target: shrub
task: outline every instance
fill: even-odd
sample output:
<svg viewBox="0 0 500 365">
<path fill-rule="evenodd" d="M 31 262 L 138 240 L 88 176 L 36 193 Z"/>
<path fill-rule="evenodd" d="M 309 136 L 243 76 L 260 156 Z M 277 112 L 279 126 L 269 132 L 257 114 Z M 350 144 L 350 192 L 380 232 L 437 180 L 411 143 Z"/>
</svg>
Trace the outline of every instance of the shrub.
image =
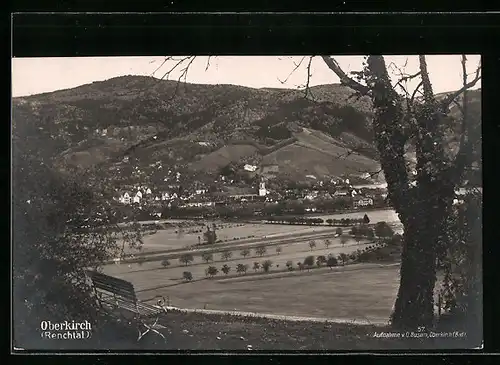
<svg viewBox="0 0 500 365">
<path fill-rule="evenodd" d="M 163 261 L 162 259 L 161 265 L 165 268 L 170 265 L 170 263 L 168 259 L 164 259 Z"/>
<path fill-rule="evenodd" d="M 333 267 L 338 265 L 338 262 L 336 258 L 332 255 L 331 254 L 328 258 L 326 263 L 329 268 L 330 266 L 330 270 Z"/>
<path fill-rule="evenodd" d="M 255 272 L 259 270 L 260 268 L 260 263 L 258 262 L 254 262 L 253 265 L 253 269 Z"/>
<path fill-rule="evenodd" d="M 319 268 L 320 267 L 327 261 L 325 256 L 321 255 L 322 256 L 318 256 L 316 260 L 316 264 Z"/>
<path fill-rule="evenodd" d="M 186 253 L 187 254 L 182 254 L 179 259 L 179 262 L 185 265 L 186 266 L 194 260 L 194 258 L 192 254 Z"/>
<path fill-rule="evenodd" d="M 261 246 L 257 248 L 256 247 L 255 253 L 259 256 L 264 256 L 262 255 L 266 254 L 267 250 L 265 246 Z"/>
<path fill-rule="evenodd" d="M 183 274 L 183 279 L 187 281 L 189 281 L 193 280 L 193 277 L 192 273 L 188 271 L 184 271 Z"/>
<path fill-rule="evenodd" d="M 232 257 L 233 253 L 230 251 L 225 251 L 221 254 L 221 258 L 227 261 L 228 259 Z"/>
<path fill-rule="evenodd" d="M 202 254 L 202 258 L 207 264 L 209 261 L 213 261 L 213 254 L 211 253 L 206 253 Z"/>
<path fill-rule="evenodd" d="M 262 268 L 264 271 L 265 272 L 269 272 L 269 271 L 273 264 L 271 260 L 265 260 L 262 264 Z"/>
<path fill-rule="evenodd" d="M 207 270 L 208 275 L 210 275 L 210 277 L 214 277 L 218 273 L 218 269 L 214 266 L 209 266 Z"/>
<path fill-rule="evenodd" d="M 393 236 L 394 232 L 392 228 L 384 221 L 376 223 L 375 228 L 375 235 L 380 238 L 389 238 Z"/>
<path fill-rule="evenodd" d="M 313 256 L 307 256 L 304 260 L 304 266 L 308 267 L 308 268 L 312 267 L 315 263 L 315 257 Z"/>
<path fill-rule="evenodd" d="M 243 273 L 247 273 L 246 272 L 248 268 L 248 266 L 243 264 L 238 264 L 236 268 L 236 272 L 239 274 Z"/>
</svg>

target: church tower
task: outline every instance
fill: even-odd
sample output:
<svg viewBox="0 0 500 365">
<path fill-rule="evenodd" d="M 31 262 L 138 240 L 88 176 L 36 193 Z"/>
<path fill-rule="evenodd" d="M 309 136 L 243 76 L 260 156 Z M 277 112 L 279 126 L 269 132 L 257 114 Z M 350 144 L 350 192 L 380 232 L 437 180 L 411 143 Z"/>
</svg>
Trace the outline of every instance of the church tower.
<svg viewBox="0 0 500 365">
<path fill-rule="evenodd" d="M 265 187 L 265 182 L 263 181 L 261 181 L 259 185 L 259 196 L 265 196 L 267 195 L 267 191 Z"/>
</svg>

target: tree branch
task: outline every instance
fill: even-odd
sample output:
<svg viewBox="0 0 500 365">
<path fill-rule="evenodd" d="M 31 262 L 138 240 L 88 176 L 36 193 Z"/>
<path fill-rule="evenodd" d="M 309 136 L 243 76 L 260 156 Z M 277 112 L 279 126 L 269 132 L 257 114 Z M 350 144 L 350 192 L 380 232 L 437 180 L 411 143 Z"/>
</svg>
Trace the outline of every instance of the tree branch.
<svg viewBox="0 0 500 365">
<path fill-rule="evenodd" d="M 338 76 L 340 80 L 343 85 L 347 86 L 363 95 L 367 95 L 370 90 L 367 86 L 362 85 L 351 78 L 341 69 L 339 65 L 335 59 L 329 56 L 321 56 L 326 65 Z"/>
<path fill-rule="evenodd" d="M 441 107 L 443 111 L 446 111 L 451 103 L 461 94 L 465 92 L 469 89 L 476 85 L 477 83 L 481 78 L 481 63 L 480 61 L 478 67 L 476 70 L 474 79 L 472 81 L 464 83 L 461 89 L 451 94 L 447 97 L 441 102 Z M 464 79 L 467 80 L 467 73 L 465 69 L 464 74 Z M 464 61 L 463 59 L 465 56 L 464 54 L 462 57 L 462 62 Z M 464 66 L 462 64 L 462 70 Z"/>
<path fill-rule="evenodd" d="M 294 72 L 299 68 L 306 57 L 305 55 L 300 61 L 298 64 L 295 64 L 295 61 L 294 63 L 295 67 L 282 82 L 277 76 L 278 82 L 279 80 L 281 84 L 285 84 Z"/>
</svg>

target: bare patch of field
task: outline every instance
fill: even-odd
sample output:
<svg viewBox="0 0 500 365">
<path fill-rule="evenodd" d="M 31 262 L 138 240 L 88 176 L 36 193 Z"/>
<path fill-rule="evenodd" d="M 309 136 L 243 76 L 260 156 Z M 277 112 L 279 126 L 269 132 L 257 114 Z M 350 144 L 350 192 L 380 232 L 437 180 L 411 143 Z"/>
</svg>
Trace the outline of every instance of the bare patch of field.
<svg viewBox="0 0 500 365">
<path fill-rule="evenodd" d="M 370 267 L 360 270 L 332 271 L 323 272 L 312 275 L 296 275 L 265 280 L 224 283 L 220 283 L 215 280 L 205 280 L 157 290 L 155 293 L 169 298 L 172 305 L 187 308 L 202 308 L 233 311 L 232 310 L 263 313 L 273 313 L 283 315 L 340 318 L 374 321 L 383 321 L 389 318 L 396 295 L 399 282 L 398 267 Z M 151 293 L 144 292 L 139 294 L 145 298 L 151 297 Z"/>
</svg>

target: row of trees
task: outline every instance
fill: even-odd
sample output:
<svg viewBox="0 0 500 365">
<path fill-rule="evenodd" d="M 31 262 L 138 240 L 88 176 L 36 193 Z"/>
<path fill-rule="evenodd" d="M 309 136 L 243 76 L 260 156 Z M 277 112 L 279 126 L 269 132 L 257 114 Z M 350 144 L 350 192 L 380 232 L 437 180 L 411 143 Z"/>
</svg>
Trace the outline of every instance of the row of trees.
<svg viewBox="0 0 500 365">
<path fill-rule="evenodd" d="M 190 264 L 194 261 L 194 255 L 190 253 L 185 253 L 180 256 L 178 260 L 182 264 L 186 266 Z M 201 255 L 202 260 L 207 263 L 214 261 L 214 253 L 207 252 Z M 255 248 L 255 255 L 260 257 L 264 256 L 267 252 L 266 246 L 260 246 Z M 227 261 L 233 257 L 233 251 L 222 251 L 220 255 L 221 260 Z M 240 255 L 245 258 L 251 255 L 251 251 L 248 247 L 240 251 Z M 170 262 L 168 259 L 164 259 L 160 264 L 164 267 L 170 266 Z M 282 246 L 276 246 L 275 251 L 278 255 L 282 253 Z"/>
<path fill-rule="evenodd" d="M 205 276 L 210 277 L 216 276 L 220 272 L 221 272 L 227 275 L 231 272 L 232 267 L 226 264 L 224 264 L 220 269 L 220 271 L 214 266 L 209 266 L 205 271 Z M 270 268 L 273 266 L 273 262 L 270 260 L 266 260 L 261 263 L 257 261 L 253 263 L 252 269 L 256 272 L 262 269 L 264 273 L 265 272 L 269 272 Z M 236 272 L 239 274 L 246 274 L 250 267 L 248 264 L 238 264 L 236 267 Z"/>
<path fill-rule="evenodd" d="M 269 222 L 281 224 L 300 225 L 321 225 L 326 223 L 331 226 L 335 226 L 338 225 L 342 226 L 346 226 L 354 224 L 367 224 L 370 222 L 369 217 L 365 214 L 364 218 L 351 218 L 333 219 L 329 219 L 325 220 L 321 218 L 295 217 L 297 216 L 287 217 L 270 217 L 266 220 Z"/>
</svg>

